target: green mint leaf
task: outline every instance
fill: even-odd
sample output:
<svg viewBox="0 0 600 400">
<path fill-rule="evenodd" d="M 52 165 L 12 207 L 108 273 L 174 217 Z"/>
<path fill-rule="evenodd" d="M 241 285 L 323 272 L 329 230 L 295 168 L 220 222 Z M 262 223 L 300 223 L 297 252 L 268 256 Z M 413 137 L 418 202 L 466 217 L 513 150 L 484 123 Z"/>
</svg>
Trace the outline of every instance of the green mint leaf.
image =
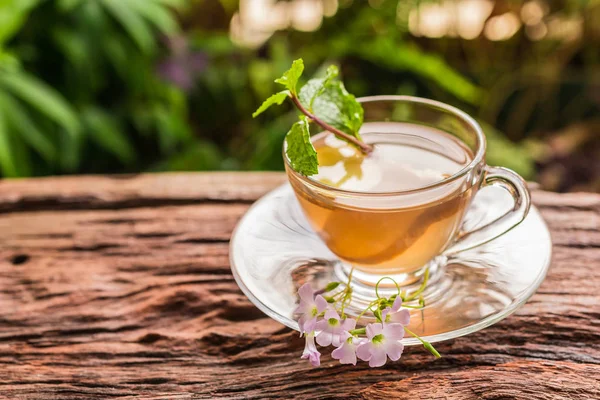
<svg viewBox="0 0 600 400">
<path fill-rule="evenodd" d="M 339 69 L 334 65 L 330 65 L 327 70 L 325 78 L 315 78 L 308 81 L 301 89 L 298 96 L 301 103 L 307 107 L 311 111 L 312 111 L 314 100 L 319 96 L 325 91 L 326 87 L 331 80 L 335 78 L 339 75 Z"/>
<path fill-rule="evenodd" d="M 364 111 L 361 105 L 352 94 L 348 93 L 342 82 L 338 80 L 328 82 L 325 89 L 313 102 L 313 111 L 315 115 L 326 123 L 361 140 L 359 130 L 363 122 Z"/>
<path fill-rule="evenodd" d="M 258 116 L 274 104 L 281 105 L 285 99 L 287 99 L 290 95 L 290 90 L 285 90 L 272 95 L 266 99 L 256 111 L 252 115 L 253 119 Z"/>
<path fill-rule="evenodd" d="M 286 154 L 293 169 L 297 172 L 305 176 L 313 175 L 318 173 L 318 164 L 317 153 L 310 139 L 309 124 L 308 120 L 306 116 L 302 116 L 299 121 L 294 124 L 286 136 Z"/>
<path fill-rule="evenodd" d="M 304 68 L 303 59 L 294 60 L 290 69 L 284 73 L 282 77 L 275 80 L 275 82 L 281 84 L 287 88 L 292 94 L 296 95 L 296 87 L 299 79 L 303 72 Z"/>
<path fill-rule="evenodd" d="M 354 96 L 348 93 L 341 81 L 336 80 L 339 74 L 337 66 L 330 66 L 327 70 L 325 77 L 311 80 L 302 88 L 299 95 L 297 89 L 298 81 L 304 71 L 304 64 L 302 59 L 297 59 L 292 64 L 291 68 L 280 77 L 275 82 L 283 85 L 287 89 L 271 96 L 253 113 L 253 117 L 258 116 L 274 104 L 280 104 L 289 96 L 302 114 L 303 114 L 286 135 L 286 155 L 292 168 L 297 172 L 306 176 L 318 174 L 318 162 L 317 153 L 310 139 L 309 122 L 313 120 L 324 129 L 353 144 L 367 154 L 372 150 L 370 146 L 361 142 L 359 130 L 363 122 L 363 109 Z M 347 296 L 352 292 L 347 287 Z M 342 318 L 344 305 L 342 302 Z M 347 168 L 354 168 L 351 164 Z"/>
</svg>

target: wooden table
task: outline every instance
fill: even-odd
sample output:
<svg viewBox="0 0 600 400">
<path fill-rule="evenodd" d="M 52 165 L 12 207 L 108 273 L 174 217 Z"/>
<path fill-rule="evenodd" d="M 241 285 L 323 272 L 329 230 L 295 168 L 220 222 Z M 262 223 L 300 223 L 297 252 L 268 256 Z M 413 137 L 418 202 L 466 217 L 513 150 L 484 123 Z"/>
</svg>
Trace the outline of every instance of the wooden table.
<svg viewBox="0 0 600 400">
<path fill-rule="evenodd" d="M 370 370 L 364 362 L 354 368 L 341 365 L 324 355 L 322 368 L 315 369 L 299 358 L 304 344 L 297 333 L 266 317 L 245 298 L 231 276 L 228 259 L 228 241 L 235 225 L 251 203 L 286 179 L 279 173 L 194 173 L 129 176 L 51 178 L 0 182 L 0 398 L 20 399 L 165 398 L 267 398 L 526 399 L 600 399 L 600 194 L 555 194 L 534 190 L 533 198 L 551 228 L 554 245 L 553 262 L 548 276 L 535 296 L 516 314 L 486 330 L 436 346 L 445 357 L 437 361 L 421 348 L 409 348 L 400 362 Z"/>
</svg>

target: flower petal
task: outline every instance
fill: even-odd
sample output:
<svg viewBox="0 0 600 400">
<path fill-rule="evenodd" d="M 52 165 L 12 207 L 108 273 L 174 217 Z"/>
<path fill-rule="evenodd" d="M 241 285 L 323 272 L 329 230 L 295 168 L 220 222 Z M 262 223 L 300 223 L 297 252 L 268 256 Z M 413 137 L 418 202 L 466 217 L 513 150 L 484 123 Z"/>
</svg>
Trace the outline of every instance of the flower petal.
<svg viewBox="0 0 600 400">
<path fill-rule="evenodd" d="M 332 340 L 331 344 L 336 347 L 339 347 L 343 342 L 342 338 L 340 333 L 338 333 L 334 332 L 332 335 Z"/>
<path fill-rule="evenodd" d="M 332 358 L 340 360 L 340 364 L 351 364 L 356 365 L 357 359 L 355 346 L 345 341 L 341 346 L 332 351 Z"/>
<path fill-rule="evenodd" d="M 312 366 L 316 367 L 320 366 L 320 353 L 317 351 L 313 351 L 309 352 L 305 352 L 301 357 L 301 359 L 308 359 Z"/>
<path fill-rule="evenodd" d="M 301 286 L 298 290 L 298 293 L 301 299 L 302 300 L 311 303 L 314 301 L 314 292 L 312 288 L 309 283 L 305 283 L 305 284 Z"/>
<path fill-rule="evenodd" d="M 316 337 L 316 340 L 319 345 L 324 347 L 328 346 L 332 344 L 333 338 L 334 335 L 326 330 L 322 330 Z"/>
<path fill-rule="evenodd" d="M 364 361 L 368 361 L 372 358 L 371 351 L 372 343 L 368 342 L 362 342 L 364 343 L 359 344 L 356 349 L 356 354 L 358 358 Z"/>
<path fill-rule="evenodd" d="M 316 305 L 318 313 L 319 312 L 320 313 L 326 310 L 328 305 L 328 304 L 324 297 L 320 295 L 317 295 L 314 301 Z"/>
<path fill-rule="evenodd" d="M 403 309 L 391 315 L 390 316 L 390 321 L 404 325 L 404 326 L 409 325 L 410 321 L 410 314 L 408 310 L 407 309 Z"/>
<path fill-rule="evenodd" d="M 402 343 L 398 341 L 386 341 L 385 346 L 385 350 L 388 356 L 392 361 L 396 361 L 401 357 L 404 347 Z"/>
<path fill-rule="evenodd" d="M 398 312 L 402 304 L 402 298 L 399 296 L 398 295 L 395 299 L 393 304 L 391 308 L 393 312 Z"/>
<path fill-rule="evenodd" d="M 381 313 L 381 317 L 382 321 L 386 322 L 387 321 L 387 317 L 390 312 L 392 312 L 391 308 L 387 307 Z"/>
<path fill-rule="evenodd" d="M 346 318 L 348 319 L 343 320 L 341 325 L 343 330 L 348 331 L 355 329 L 356 325 L 356 320 L 350 318 Z"/>
<path fill-rule="evenodd" d="M 340 338 L 345 341 L 351 337 L 353 336 L 353 335 L 346 331 L 345 331 L 341 334 Z"/>
<path fill-rule="evenodd" d="M 314 334 L 310 333 L 305 336 L 305 347 L 303 353 L 301 357 L 303 359 L 308 359 L 312 365 L 316 367 L 320 365 L 320 354 L 317 349 L 314 343 Z"/>
<path fill-rule="evenodd" d="M 318 352 L 313 352 L 309 358 L 309 360 L 311 364 L 313 367 L 317 367 L 320 366 L 320 358 L 321 354 Z"/>
<path fill-rule="evenodd" d="M 366 333 L 369 340 L 370 340 L 375 336 L 379 334 L 381 334 L 383 329 L 382 324 L 376 323 L 372 324 L 368 324 L 366 328 Z"/>
<path fill-rule="evenodd" d="M 404 328 L 402 324 L 396 323 L 386 323 L 388 324 L 384 324 L 383 331 L 383 335 L 384 335 L 386 339 L 393 340 L 401 340 L 404 336 Z"/>
<path fill-rule="evenodd" d="M 303 314 L 310 310 L 312 306 L 313 305 L 307 302 L 308 301 L 301 300 L 297 307 L 296 308 L 293 312 L 293 314 Z"/>
<path fill-rule="evenodd" d="M 319 331 L 327 330 L 329 327 L 327 320 L 321 319 L 317 321 L 315 325 L 314 330 Z"/>
<path fill-rule="evenodd" d="M 337 311 L 333 309 L 327 309 L 325 313 L 324 318 L 327 320 L 332 318 L 338 320 L 340 320 L 340 317 Z"/>
<path fill-rule="evenodd" d="M 298 321 L 300 328 L 302 332 L 310 332 L 314 330 L 315 330 L 315 326 L 317 321 L 317 317 L 312 317 L 307 314 L 304 314 Z"/>
<path fill-rule="evenodd" d="M 310 317 L 306 314 L 302 314 L 298 320 L 299 330 L 302 332 L 306 332 L 305 327 L 306 322 L 309 318 Z"/>
<path fill-rule="evenodd" d="M 380 367 L 386 364 L 387 358 L 386 352 L 384 347 L 382 346 L 373 346 L 371 349 L 371 354 L 372 356 L 369 361 L 369 366 L 372 367 Z"/>
</svg>

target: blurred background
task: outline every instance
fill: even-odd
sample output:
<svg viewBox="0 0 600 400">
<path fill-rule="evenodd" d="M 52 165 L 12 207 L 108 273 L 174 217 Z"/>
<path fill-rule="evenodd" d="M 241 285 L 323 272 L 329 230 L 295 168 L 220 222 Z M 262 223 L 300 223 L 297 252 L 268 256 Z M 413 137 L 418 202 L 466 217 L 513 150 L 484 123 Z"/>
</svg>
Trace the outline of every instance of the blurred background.
<svg viewBox="0 0 600 400">
<path fill-rule="evenodd" d="M 394 0 L 0 0 L 0 170 L 3 178 L 67 174 L 197 170 L 281 170 L 281 141 L 296 116 L 290 105 L 272 109 L 254 121 L 250 115 L 266 97 L 278 89 L 272 81 L 290 66 L 292 60 L 302 56 L 306 65 L 305 78 L 318 74 L 330 63 L 338 63 L 348 90 L 358 96 L 380 94 L 408 94 L 436 99 L 459 107 L 479 119 L 489 139 L 489 164 L 508 166 L 551 191 L 600 191 L 600 0 L 528 1 L 455 0 L 436 1 Z"/>
</svg>

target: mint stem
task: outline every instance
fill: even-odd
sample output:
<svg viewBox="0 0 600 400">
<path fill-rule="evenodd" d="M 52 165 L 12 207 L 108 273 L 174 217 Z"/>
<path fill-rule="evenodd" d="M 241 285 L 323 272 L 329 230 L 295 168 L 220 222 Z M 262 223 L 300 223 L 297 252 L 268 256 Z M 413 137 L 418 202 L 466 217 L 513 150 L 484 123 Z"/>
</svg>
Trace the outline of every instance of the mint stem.
<svg viewBox="0 0 600 400">
<path fill-rule="evenodd" d="M 344 312 L 345 304 L 347 300 L 349 300 L 350 297 L 352 293 L 352 290 L 350 286 L 351 281 L 354 269 L 354 267 L 353 266 L 348 276 L 348 279 L 346 285 L 344 297 L 343 296 L 341 307 L 341 316 L 343 319 L 345 315 Z"/>
<path fill-rule="evenodd" d="M 292 100 L 298 109 L 305 115 L 313 121 L 324 129 L 335 134 L 339 138 L 347 141 L 351 143 L 361 150 L 364 154 L 370 154 L 373 150 L 372 146 L 359 140 L 355 137 L 344 132 L 328 124 L 321 120 L 303 106 L 295 94 L 291 92 L 290 96 Z"/>
</svg>

